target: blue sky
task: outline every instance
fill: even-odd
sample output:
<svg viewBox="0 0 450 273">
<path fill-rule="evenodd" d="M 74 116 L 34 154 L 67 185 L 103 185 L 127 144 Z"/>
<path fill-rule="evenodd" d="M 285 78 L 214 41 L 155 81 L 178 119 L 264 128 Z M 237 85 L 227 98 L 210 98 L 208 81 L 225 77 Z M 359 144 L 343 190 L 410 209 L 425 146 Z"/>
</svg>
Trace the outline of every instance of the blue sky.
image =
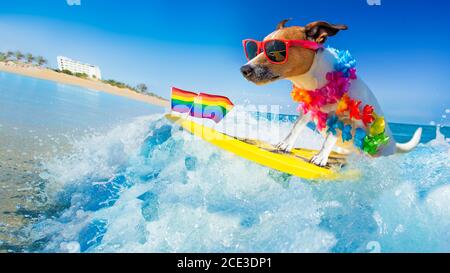
<svg viewBox="0 0 450 273">
<path fill-rule="evenodd" d="M 349 29 L 328 40 L 328 45 L 341 49 L 348 49 L 358 61 L 358 73 L 367 83 L 379 100 L 389 121 L 427 124 L 431 121 L 442 122 L 442 115 L 450 106 L 450 54 L 449 49 L 450 35 L 449 2 L 444 0 L 429 1 L 421 0 L 380 0 L 381 6 L 369 6 L 365 0 L 277 1 L 212 1 L 121 1 L 81 0 L 81 5 L 70 6 L 63 0 L 42 0 L 38 1 L 16 0 L 3 2 L 0 11 L 0 51 L 19 50 L 42 55 L 49 59 L 51 66 L 56 66 L 56 55 L 63 55 L 101 66 L 103 77 L 135 84 L 145 82 L 153 92 L 169 98 L 171 85 L 187 89 L 226 95 L 236 103 L 267 104 L 280 104 L 284 113 L 295 113 L 295 107 L 290 98 L 291 83 L 285 81 L 262 87 L 258 87 L 244 80 L 240 74 L 239 67 L 246 62 L 241 49 L 241 40 L 245 38 L 261 39 L 274 28 L 281 19 L 293 17 L 291 24 L 302 25 L 318 20 L 347 24 Z"/>
</svg>

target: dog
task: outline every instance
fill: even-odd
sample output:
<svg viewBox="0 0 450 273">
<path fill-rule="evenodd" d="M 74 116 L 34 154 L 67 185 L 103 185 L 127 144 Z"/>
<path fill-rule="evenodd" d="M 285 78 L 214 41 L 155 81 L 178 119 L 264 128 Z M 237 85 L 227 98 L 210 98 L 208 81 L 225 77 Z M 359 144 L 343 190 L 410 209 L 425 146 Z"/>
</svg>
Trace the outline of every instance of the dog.
<svg viewBox="0 0 450 273">
<path fill-rule="evenodd" d="M 269 58 L 276 59 L 280 52 L 276 52 L 277 56 L 268 55 L 264 52 L 256 52 L 253 58 L 248 57 L 249 61 L 240 68 L 243 77 L 259 86 L 283 79 L 291 81 L 294 87 L 303 90 L 316 90 L 327 85 L 329 80 L 327 74 L 334 71 L 338 57 L 335 49 L 327 48 L 320 48 L 316 50 L 300 46 L 293 46 L 289 49 L 289 58 L 283 63 L 272 63 Z M 384 129 L 383 135 L 385 142 L 377 150 L 370 152 L 371 156 L 387 156 L 399 152 L 409 152 L 418 145 L 423 130 L 419 128 L 409 142 L 402 144 L 396 143 L 388 126 L 380 117 L 385 116 L 376 98 L 369 88 L 359 77 L 355 77 L 351 82 L 345 96 L 351 98 L 351 102 L 358 102 L 356 112 L 366 111 L 374 114 L 368 116 L 369 122 L 373 122 L 375 113 Z M 348 29 L 348 26 L 320 21 L 313 22 L 303 27 L 299 26 L 286 27 L 285 24 L 291 19 L 286 19 L 278 24 L 275 31 L 266 36 L 264 41 L 269 41 L 275 39 L 298 41 L 298 40 L 314 42 L 318 45 L 323 45 L 328 38 Z M 310 159 L 311 163 L 326 167 L 330 153 L 334 150 L 345 155 L 362 151 L 356 147 L 356 135 L 350 142 L 343 138 L 344 130 L 331 132 L 328 120 L 327 125 L 319 130 L 325 139 L 319 152 Z M 320 119 L 311 112 L 303 111 L 295 123 L 292 129 L 283 141 L 277 144 L 276 148 L 281 151 L 290 152 L 294 147 L 296 141 L 307 124 L 312 121 L 317 125 Z M 341 101 L 331 99 L 329 103 L 322 103 L 316 112 L 329 117 L 335 115 L 339 109 Z M 348 129 L 355 135 L 355 128 L 363 128 L 365 132 L 361 133 L 368 135 L 369 129 L 366 123 L 363 124 L 362 120 L 356 120 L 346 115 L 340 123 L 341 130 L 344 124 L 349 123 Z M 361 142 L 368 138 L 360 138 Z M 364 105 L 368 106 L 362 109 Z"/>
</svg>

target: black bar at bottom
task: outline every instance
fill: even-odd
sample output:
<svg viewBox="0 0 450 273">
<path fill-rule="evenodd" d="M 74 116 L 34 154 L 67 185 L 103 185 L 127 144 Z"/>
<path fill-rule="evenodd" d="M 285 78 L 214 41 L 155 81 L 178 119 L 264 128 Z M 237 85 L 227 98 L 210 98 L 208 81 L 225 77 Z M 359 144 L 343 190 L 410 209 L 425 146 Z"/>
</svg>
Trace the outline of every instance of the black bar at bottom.
<svg viewBox="0 0 450 273">
<path fill-rule="evenodd" d="M 415 268 L 425 264 L 436 266 L 439 262 L 446 263 L 450 259 L 450 254 L 280 254 L 270 253 L 266 254 L 240 253 L 236 254 L 224 253 L 211 254 L 178 253 L 174 254 L 0 254 L 0 268 L 7 269 L 8 264 L 18 272 L 24 267 L 43 270 L 50 269 L 58 269 L 58 272 L 69 270 L 79 270 L 83 272 L 98 270 L 105 272 L 110 268 L 128 273 L 135 272 L 216 272 L 281 272 L 293 272 L 312 272 L 316 270 L 359 269 L 365 271 L 367 269 L 385 272 L 388 267 L 390 271 L 396 267 L 400 269 Z"/>
</svg>

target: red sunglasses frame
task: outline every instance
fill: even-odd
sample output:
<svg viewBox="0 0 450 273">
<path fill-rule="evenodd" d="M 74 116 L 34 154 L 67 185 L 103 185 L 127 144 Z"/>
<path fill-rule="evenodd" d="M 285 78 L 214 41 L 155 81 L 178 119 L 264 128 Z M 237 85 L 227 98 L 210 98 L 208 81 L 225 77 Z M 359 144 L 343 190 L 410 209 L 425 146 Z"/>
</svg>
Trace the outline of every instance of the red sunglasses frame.
<svg viewBox="0 0 450 273">
<path fill-rule="evenodd" d="M 253 39 L 246 39 L 242 41 L 244 50 L 247 60 L 251 60 L 248 55 L 247 48 L 247 43 L 252 42 L 256 43 L 257 47 L 257 55 L 263 52 L 268 61 L 273 64 L 283 64 L 288 61 L 289 53 L 289 47 L 297 46 L 315 51 L 316 51 L 323 47 L 322 45 L 312 41 L 306 40 L 298 40 L 276 39 L 270 39 L 262 41 L 258 41 Z M 286 47 L 286 56 L 284 60 L 280 62 L 276 62 L 271 60 L 268 55 L 265 49 L 265 44 L 272 41 L 279 41 L 284 43 Z"/>
</svg>

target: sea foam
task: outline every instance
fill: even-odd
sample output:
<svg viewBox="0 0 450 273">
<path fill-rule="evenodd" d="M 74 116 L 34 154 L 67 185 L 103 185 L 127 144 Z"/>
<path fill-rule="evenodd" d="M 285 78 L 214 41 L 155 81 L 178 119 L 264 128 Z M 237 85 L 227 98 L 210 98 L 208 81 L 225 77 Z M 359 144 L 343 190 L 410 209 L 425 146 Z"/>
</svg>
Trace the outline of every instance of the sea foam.
<svg viewBox="0 0 450 273">
<path fill-rule="evenodd" d="M 332 182 L 307 181 L 271 170 L 225 152 L 181 130 L 159 115 L 137 119 L 131 123 L 121 125 L 105 134 L 88 136 L 75 142 L 73 153 L 49 161 L 44 164 L 42 176 L 47 182 L 45 190 L 54 212 L 30 227 L 33 240 L 45 243 L 28 251 L 95 252 L 348 252 L 369 252 L 374 243 L 380 251 L 390 252 L 403 251 L 450 251 L 449 218 L 448 206 L 450 202 L 448 154 L 448 142 L 421 145 L 411 153 L 376 159 L 351 157 L 348 165 L 364 170 L 361 180 Z M 255 119 L 250 115 L 238 116 L 232 112 L 217 129 L 234 135 L 252 137 L 256 129 L 261 132 L 257 136 L 275 144 L 290 127 L 291 123 Z M 307 129 L 299 140 L 299 145 L 317 148 L 321 141 L 318 134 Z"/>
</svg>

